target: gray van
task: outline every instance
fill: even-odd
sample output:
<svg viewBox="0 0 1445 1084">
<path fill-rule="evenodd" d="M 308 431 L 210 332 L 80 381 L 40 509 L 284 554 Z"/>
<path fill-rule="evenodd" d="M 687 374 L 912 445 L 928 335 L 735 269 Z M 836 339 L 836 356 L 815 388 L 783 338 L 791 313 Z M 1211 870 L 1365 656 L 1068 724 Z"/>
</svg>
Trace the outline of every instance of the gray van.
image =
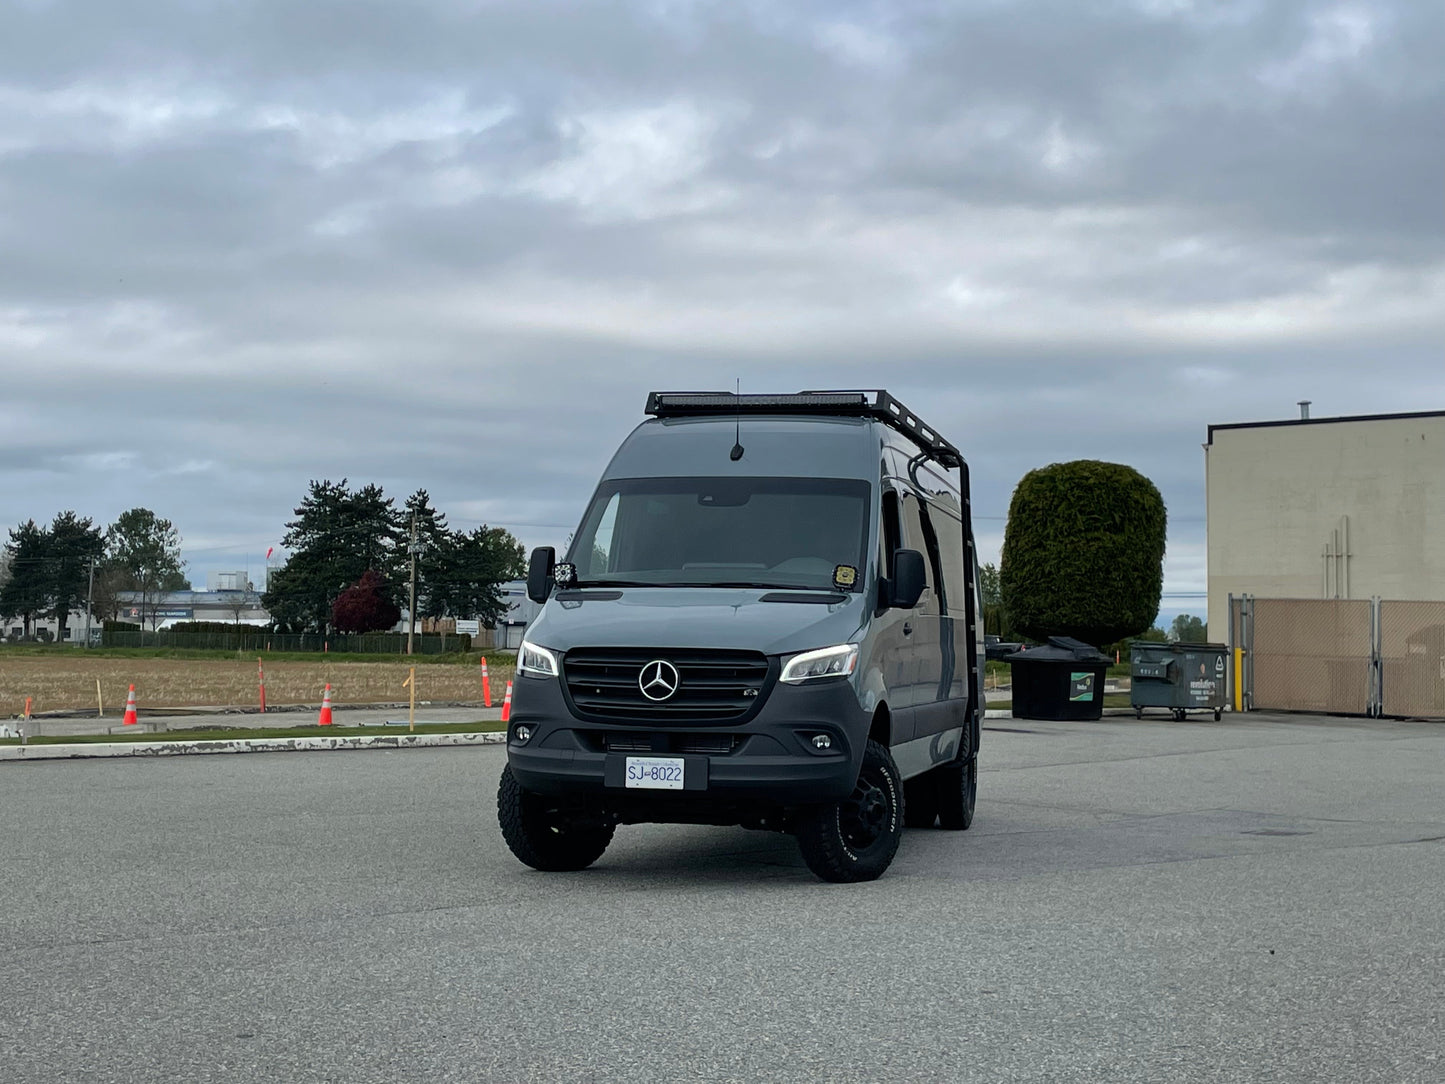
<svg viewBox="0 0 1445 1084">
<path fill-rule="evenodd" d="M 876 879 L 894 859 L 904 825 L 967 829 L 975 809 L 984 653 L 966 464 L 957 449 L 882 390 L 767 395 L 652 392 L 644 421 L 627 437 L 607 467 L 562 563 L 550 547 L 532 553 L 527 593 L 543 606 L 520 647 L 497 811 L 505 840 L 519 860 L 539 870 L 581 870 L 602 855 L 619 824 L 651 822 L 735 825 L 793 833 L 808 867 L 825 881 L 848 882 Z"/>
</svg>

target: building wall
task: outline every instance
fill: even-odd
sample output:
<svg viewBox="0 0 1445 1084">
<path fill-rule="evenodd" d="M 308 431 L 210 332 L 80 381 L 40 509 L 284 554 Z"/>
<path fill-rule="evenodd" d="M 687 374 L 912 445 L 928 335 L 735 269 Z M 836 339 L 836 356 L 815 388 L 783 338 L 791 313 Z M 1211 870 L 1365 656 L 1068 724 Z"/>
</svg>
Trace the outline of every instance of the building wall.
<svg viewBox="0 0 1445 1084">
<path fill-rule="evenodd" d="M 238 617 L 231 604 L 233 600 L 241 596 L 239 592 L 213 592 L 180 591 L 167 593 L 157 601 L 162 626 L 180 621 L 212 622 L 265 624 L 270 622 L 270 615 L 261 605 L 259 596 L 253 592 L 244 596 L 247 604 Z M 142 623 L 148 632 L 151 622 L 143 620 L 140 596 L 132 592 L 121 592 L 117 594 L 120 620 Z"/>
<path fill-rule="evenodd" d="M 48 630 L 54 642 L 69 643 L 83 643 L 86 629 L 86 616 L 83 610 L 70 612 L 65 636 L 62 640 L 59 634 L 59 623 L 51 616 L 37 616 L 32 623 L 32 635 L 40 629 Z M 0 630 L 0 637 L 18 639 L 23 633 L 24 623 L 21 617 L 14 617 L 4 622 Z M 92 627 L 99 630 L 101 624 L 98 620 L 92 620 Z"/>
<path fill-rule="evenodd" d="M 1227 637 L 1229 593 L 1286 598 L 1383 598 L 1407 600 L 1445 600 L 1445 413 L 1355 419 L 1318 419 L 1255 427 L 1213 426 L 1206 447 L 1208 615 L 1211 638 L 1223 642 Z M 1326 549 L 1344 555 L 1326 560 Z"/>
</svg>

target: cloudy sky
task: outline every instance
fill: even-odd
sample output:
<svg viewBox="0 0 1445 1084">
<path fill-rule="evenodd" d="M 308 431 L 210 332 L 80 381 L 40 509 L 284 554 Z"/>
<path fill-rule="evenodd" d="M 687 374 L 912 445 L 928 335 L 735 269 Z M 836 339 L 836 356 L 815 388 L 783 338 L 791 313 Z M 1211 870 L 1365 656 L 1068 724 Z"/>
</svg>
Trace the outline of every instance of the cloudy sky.
<svg viewBox="0 0 1445 1084">
<path fill-rule="evenodd" d="M 506 525 L 529 546 L 564 540 L 613 447 L 638 420 L 649 388 L 886 386 L 959 445 L 971 461 L 983 556 L 996 558 L 1011 488 L 1028 469 L 1065 458 L 1103 458 L 1133 464 L 1160 485 L 1171 512 L 1165 610 L 1203 610 L 1203 443 L 1208 424 L 1291 417 L 1304 397 L 1320 415 L 1445 408 L 1445 5 L 1423 1 L 1097 0 L 913 2 L 313 0 L 0 0 L 0 525 L 74 509 L 103 523 L 140 504 L 176 521 L 193 575 L 260 562 L 313 477 L 378 482 L 398 498 L 423 485 L 457 526 Z"/>
</svg>

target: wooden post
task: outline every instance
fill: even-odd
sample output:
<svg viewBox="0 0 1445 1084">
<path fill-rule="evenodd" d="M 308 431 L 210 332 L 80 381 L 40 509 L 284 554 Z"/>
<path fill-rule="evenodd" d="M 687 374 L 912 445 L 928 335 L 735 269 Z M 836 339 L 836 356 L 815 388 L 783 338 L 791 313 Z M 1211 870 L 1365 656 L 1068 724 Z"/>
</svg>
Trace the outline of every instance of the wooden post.
<svg viewBox="0 0 1445 1084">
<path fill-rule="evenodd" d="M 259 697 L 260 713 L 266 713 L 266 702 L 264 678 L 264 670 L 262 658 L 258 657 L 258 677 Z"/>
<path fill-rule="evenodd" d="M 416 669 L 414 666 L 409 668 L 409 678 L 404 683 L 404 687 L 410 688 L 409 723 L 409 731 L 414 732 L 415 716 L 416 693 L 415 678 Z"/>
<path fill-rule="evenodd" d="M 101 682 L 98 677 L 96 680 L 96 686 L 98 709 L 98 718 L 103 718 L 103 703 Z"/>
</svg>

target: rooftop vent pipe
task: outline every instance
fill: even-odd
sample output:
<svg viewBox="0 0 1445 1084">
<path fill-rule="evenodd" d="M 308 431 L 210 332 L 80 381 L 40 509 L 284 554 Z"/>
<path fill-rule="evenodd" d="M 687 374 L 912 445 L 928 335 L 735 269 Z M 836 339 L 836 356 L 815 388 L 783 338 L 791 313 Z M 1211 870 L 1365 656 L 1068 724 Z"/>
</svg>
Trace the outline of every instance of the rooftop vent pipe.
<svg viewBox="0 0 1445 1084">
<path fill-rule="evenodd" d="M 1297 403 L 1300 410 L 1300 420 L 1308 420 L 1310 417 L 1310 412 L 1309 410 L 1312 400 L 1302 400 Z"/>
</svg>

